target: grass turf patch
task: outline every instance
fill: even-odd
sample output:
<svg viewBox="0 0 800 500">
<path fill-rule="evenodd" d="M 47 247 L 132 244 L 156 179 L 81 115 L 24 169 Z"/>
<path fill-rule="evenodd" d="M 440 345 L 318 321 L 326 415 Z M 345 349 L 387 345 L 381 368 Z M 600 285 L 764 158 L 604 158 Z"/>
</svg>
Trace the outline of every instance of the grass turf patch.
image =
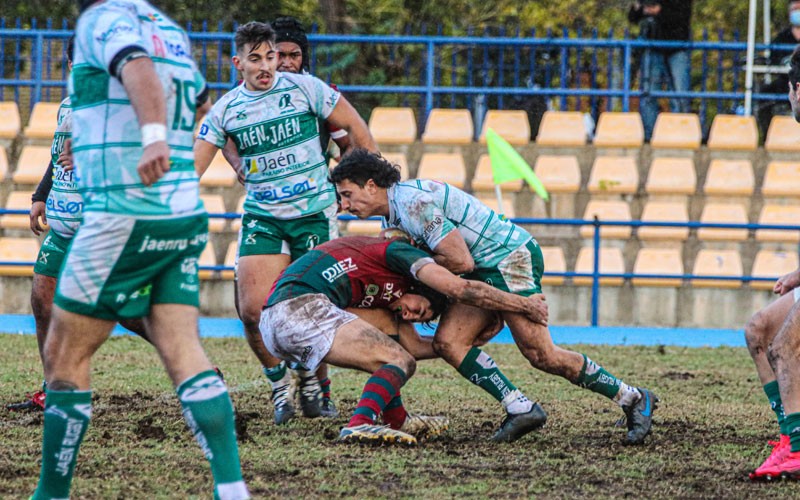
<svg viewBox="0 0 800 500">
<path fill-rule="evenodd" d="M 653 434 L 640 448 L 621 445 L 624 430 L 613 426 L 622 411 L 607 399 L 531 368 L 513 345 L 491 345 L 486 348 L 507 376 L 531 398 L 540 401 L 549 414 L 548 425 L 517 442 L 503 445 L 487 441 L 503 418 L 502 407 L 440 360 L 421 362 L 415 375 L 403 390 L 405 404 L 411 411 L 449 416 L 452 425 L 444 438 L 413 448 L 347 446 L 334 441 L 354 408 L 368 374 L 331 367 L 333 396 L 342 414 L 337 420 L 299 418 L 280 428 L 273 424 L 268 384 L 243 339 L 204 339 L 209 358 L 223 370 L 234 401 L 244 476 L 256 497 L 310 497 L 431 498 L 454 497 L 618 498 L 631 496 L 649 498 L 797 498 L 799 483 L 753 484 L 746 477 L 768 454 L 767 440 L 777 438 L 777 427 L 745 348 L 710 348 L 573 346 L 631 384 L 649 387 L 663 400 L 656 414 Z M 96 354 L 93 369 L 94 413 L 77 465 L 72 494 L 76 498 L 211 498 L 212 484 L 208 466 L 184 424 L 177 399 L 153 349 L 137 337 L 113 337 Z M 14 413 L 2 410 L 0 422 L 0 498 L 29 496 L 36 484 L 40 456 L 42 413 Z M 4 404 L 16 401 L 41 384 L 41 369 L 34 336 L 0 335 L 0 399 Z"/>
</svg>

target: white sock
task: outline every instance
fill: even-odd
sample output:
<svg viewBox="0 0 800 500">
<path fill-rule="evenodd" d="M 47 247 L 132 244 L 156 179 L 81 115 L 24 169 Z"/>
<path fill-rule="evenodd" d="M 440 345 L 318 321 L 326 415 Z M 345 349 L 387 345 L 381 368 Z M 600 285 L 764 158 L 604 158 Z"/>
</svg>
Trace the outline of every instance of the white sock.
<svg viewBox="0 0 800 500">
<path fill-rule="evenodd" d="M 530 411 L 533 405 L 533 403 L 518 389 L 505 396 L 502 403 L 508 414 L 517 414 L 526 413 Z"/>
<path fill-rule="evenodd" d="M 629 406 L 637 402 L 642 396 L 642 395 L 638 389 L 630 386 L 621 381 L 620 382 L 620 387 L 619 391 L 613 399 L 621 407 Z"/>
</svg>

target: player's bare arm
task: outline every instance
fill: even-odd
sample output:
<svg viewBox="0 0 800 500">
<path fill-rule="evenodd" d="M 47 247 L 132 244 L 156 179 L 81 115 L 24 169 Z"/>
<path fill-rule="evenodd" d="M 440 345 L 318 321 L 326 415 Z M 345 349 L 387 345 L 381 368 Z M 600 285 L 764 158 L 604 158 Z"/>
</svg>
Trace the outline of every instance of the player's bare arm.
<svg viewBox="0 0 800 500">
<path fill-rule="evenodd" d="M 334 126 L 343 129 L 347 131 L 353 147 L 366 149 L 372 152 L 377 152 L 378 148 L 369 130 L 367 125 L 352 105 L 342 96 L 341 96 L 333 110 L 326 120 Z"/>
<path fill-rule="evenodd" d="M 454 274 L 462 274 L 472 272 L 475 267 L 474 260 L 462 236 L 458 231 L 454 230 L 445 236 L 437 246 L 433 249 L 435 262 L 448 270 Z"/>
<path fill-rule="evenodd" d="M 219 149 L 213 144 L 201 139 L 196 139 L 193 148 L 195 159 L 195 171 L 200 178 L 205 173 Z"/>
<path fill-rule="evenodd" d="M 125 64 L 122 68 L 121 79 L 137 117 L 140 126 L 163 126 L 163 140 L 155 140 L 145 145 L 144 150 L 137 169 L 144 185 L 151 185 L 169 171 L 170 167 L 169 158 L 170 152 L 166 137 L 166 99 L 158 76 L 152 61 L 149 57 L 140 57 Z M 143 142 L 148 138 L 143 138 Z"/>
<path fill-rule="evenodd" d="M 466 280 L 454 275 L 443 267 L 435 264 L 429 264 L 422 267 L 417 273 L 417 278 L 425 284 L 455 300 L 462 303 L 486 309 L 511 312 L 523 314 L 532 321 L 546 326 L 548 319 L 548 308 L 543 294 L 539 294 L 528 297 L 507 293 L 478 281 Z"/>
</svg>

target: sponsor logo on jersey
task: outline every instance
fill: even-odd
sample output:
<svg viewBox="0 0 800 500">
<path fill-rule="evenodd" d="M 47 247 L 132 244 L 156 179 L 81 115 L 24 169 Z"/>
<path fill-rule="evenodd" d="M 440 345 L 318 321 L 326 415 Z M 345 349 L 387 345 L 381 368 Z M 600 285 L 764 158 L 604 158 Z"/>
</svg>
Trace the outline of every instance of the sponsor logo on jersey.
<svg viewBox="0 0 800 500">
<path fill-rule="evenodd" d="M 330 283 L 332 283 L 338 278 L 351 272 L 359 269 L 349 256 L 346 258 L 341 260 L 322 271 L 321 275 Z"/>
<path fill-rule="evenodd" d="M 389 302 L 396 298 L 400 298 L 403 295 L 401 290 L 395 291 L 395 284 L 392 282 L 386 282 L 384 286 L 383 292 L 381 297 L 384 301 Z"/>
<path fill-rule="evenodd" d="M 99 42 L 104 43 L 116 36 L 121 34 L 133 32 L 133 26 L 126 24 L 117 24 L 94 38 Z"/>
<path fill-rule="evenodd" d="M 208 133 L 209 129 L 208 125 L 204 123 L 201 126 L 199 135 L 204 136 Z"/>
<path fill-rule="evenodd" d="M 48 262 L 49 252 L 40 251 L 38 261 L 43 264 L 48 264 Z"/>
<path fill-rule="evenodd" d="M 284 200 L 297 197 L 308 192 L 316 190 L 317 187 L 313 179 L 310 178 L 294 184 L 282 186 L 279 191 L 277 187 L 268 187 L 264 190 L 258 191 L 251 191 L 255 200 L 259 202 L 276 201 Z"/>
<path fill-rule="evenodd" d="M 280 168 L 285 168 L 291 165 L 295 165 L 297 161 L 296 155 L 291 153 L 287 155 L 281 153 L 276 157 L 260 156 L 256 158 L 252 158 L 245 160 L 250 166 L 248 170 L 248 173 L 266 172 L 268 170 L 274 170 Z"/>
<path fill-rule="evenodd" d="M 83 202 L 60 200 L 55 200 L 51 197 L 47 199 L 46 204 L 47 210 L 53 212 L 57 213 L 70 214 L 74 215 L 82 212 L 83 206 Z"/>
<path fill-rule="evenodd" d="M 437 215 L 428 225 L 426 225 L 423 231 L 423 237 L 427 238 L 430 235 L 438 228 L 443 224 L 443 218 Z"/>
<path fill-rule="evenodd" d="M 237 112 L 236 116 L 236 120 L 245 120 L 247 117 L 246 111 L 245 110 L 241 110 Z"/>
<path fill-rule="evenodd" d="M 374 296 L 378 294 L 380 290 L 380 287 L 376 284 L 370 284 L 366 287 L 365 294 L 369 296 Z"/>
<path fill-rule="evenodd" d="M 295 136 L 303 133 L 299 117 L 291 117 L 270 125 L 262 124 L 250 127 L 235 135 L 235 139 L 240 150 L 246 148 L 264 145 L 262 144 L 276 145 L 287 141 Z"/>
<path fill-rule="evenodd" d="M 294 105 L 291 101 L 291 94 L 285 93 L 280 97 L 279 104 L 279 109 L 281 110 L 281 114 L 288 112 L 296 111 L 296 107 Z"/>
</svg>

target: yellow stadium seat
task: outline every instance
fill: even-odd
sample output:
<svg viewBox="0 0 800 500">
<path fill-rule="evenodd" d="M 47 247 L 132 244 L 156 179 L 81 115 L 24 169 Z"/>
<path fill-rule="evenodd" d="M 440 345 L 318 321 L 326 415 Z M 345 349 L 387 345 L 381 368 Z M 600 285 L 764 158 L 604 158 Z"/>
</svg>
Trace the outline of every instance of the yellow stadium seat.
<svg viewBox="0 0 800 500">
<path fill-rule="evenodd" d="M 755 182 L 753 169 L 751 161 L 742 159 L 734 160 L 713 159 L 709 166 L 704 187 L 704 191 L 706 195 L 735 196 L 750 196 L 753 194 Z"/>
<path fill-rule="evenodd" d="M 374 107 L 369 120 L 369 129 L 376 142 L 380 144 L 411 144 L 416 140 L 417 134 L 417 128 L 416 119 L 414 112 L 411 108 L 389 107 Z"/>
<path fill-rule="evenodd" d="M 486 144 L 486 130 L 490 128 L 509 143 L 513 145 L 527 145 L 530 141 L 530 125 L 526 111 L 520 110 L 489 110 L 485 116 L 479 140 L 481 144 Z"/>
<path fill-rule="evenodd" d="M 482 154 L 479 158 L 478 162 L 472 182 L 472 191 L 494 191 L 494 186 L 491 162 L 488 154 Z M 521 190 L 522 185 L 522 181 L 518 180 L 500 184 L 501 190 L 505 192 L 517 192 Z"/>
<path fill-rule="evenodd" d="M 34 139 L 51 141 L 53 139 L 57 125 L 57 116 L 60 103 L 39 102 L 34 105 L 28 125 L 25 129 L 24 136 L 28 139 Z"/>
<path fill-rule="evenodd" d="M 660 149 L 685 149 L 696 150 L 700 148 L 702 135 L 700 121 L 698 115 L 691 113 L 671 113 L 666 112 L 659 113 L 655 123 L 653 132 L 650 143 L 653 148 Z"/>
<path fill-rule="evenodd" d="M 351 236 L 379 236 L 381 230 L 382 224 L 380 220 L 352 220 L 347 222 L 347 234 Z"/>
<path fill-rule="evenodd" d="M 241 217 L 231 220 L 230 226 L 232 231 L 238 232 L 241 227 Z M 247 195 L 242 195 L 237 202 L 236 213 L 243 214 L 244 210 L 243 206 Z"/>
<path fill-rule="evenodd" d="M 796 205 L 784 205 L 766 204 L 762 207 L 758 222 L 760 225 L 784 225 L 791 226 L 800 225 L 800 206 Z M 797 231 L 770 229 L 758 229 L 755 233 L 755 240 L 765 242 L 782 242 L 793 243 L 800 242 L 800 235 Z"/>
<path fill-rule="evenodd" d="M 692 195 L 696 192 L 697 177 L 694 163 L 691 158 L 678 158 L 661 157 L 653 159 L 645 186 L 645 191 L 651 195 Z"/>
<path fill-rule="evenodd" d="M 542 253 L 544 264 L 544 268 L 545 272 L 556 272 L 561 273 L 566 272 L 567 268 L 564 253 L 562 247 L 540 247 Z M 545 276 L 542 277 L 541 283 L 544 285 L 562 285 L 566 279 L 562 276 Z"/>
<path fill-rule="evenodd" d="M 543 155 L 539 155 L 536 160 L 534 171 L 546 188 L 549 193 L 576 193 L 580 190 L 581 176 L 580 168 L 577 157 L 570 155 L 565 156 Z"/>
<path fill-rule="evenodd" d="M 702 249 L 697 254 L 694 265 L 693 274 L 699 276 L 742 276 L 743 272 L 743 268 L 740 253 L 736 250 L 724 250 Z M 691 284 L 695 287 L 730 288 L 737 288 L 741 287 L 741 280 L 735 280 L 692 279 Z"/>
<path fill-rule="evenodd" d="M 216 255 L 213 243 L 210 239 L 206 245 L 198 261 L 198 266 L 217 266 Z M 215 271 L 198 269 L 198 275 L 201 280 L 207 280 L 213 278 L 216 273 Z"/>
<path fill-rule="evenodd" d="M 205 206 L 206 210 L 209 214 L 219 214 L 226 213 L 223 196 L 219 194 L 204 194 L 200 196 Z M 209 232 L 220 232 L 224 231 L 228 219 L 220 218 L 209 218 Z"/>
<path fill-rule="evenodd" d="M 754 116 L 724 115 L 719 113 L 713 120 L 708 140 L 708 148 L 714 150 L 728 150 L 755 151 L 758 144 L 758 132 Z"/>
<path fill-rule="evenodd" d="M 800 151 L 800 126 L 793 117 L 776 115 L 772 119 L 767 134 L 765 144 L 765 150 L 773 152 L 782 151 L 795 152 Z"/>
<path fill-rule="evenodd" d="M 29 211 L 31 207 L 32 203 L 31 199 L 32 191 L 12 191 L 9 196 L 6 202 L 5 208 L 9 210 L 24 210 Z M 5 214 L 0 217 L 0 226 L 4 229 L 30 229 L 30 217 L 26 214 Z"/>
<path fill-rule="evenodd" d="M 0 145 L 0 181 L 3 181 L 8 175 L 9 169 L 8 158 L 5 146 Z"/>
<path fill-rule="evenodd" d="M 400 167 L 401 175 L 401 180 L 406 180 L 410 177 L 408 164 L 406 156 L 404 153 L 394 152 L 381 152 L 382 156 L 391 163 Z"/>
<path fill-rule="evenodd" d="M 679 248 L 641 248 L 638 253 L 634 265 L 633 273 L 638 274 L 661 275 L 681 275 L 684 273 L 683 262 Z M 682 283 L 682 278 L 632 278 L 633 286 L 676 287 L 680 287 Z"/>
<path fill-rule="evenodd" d="M 238 241 L 234 240 L 235 241 L 231 241 L 226 252 L 224 263 L 223 265 L 227 267 L 235 267 L 237 256 L 238 246 Z M 233 280 L 235 277 L 235 270 L 225 270 L 220 273 L 220 278 L 227 280 Z"/>
<path fill-rule="evenodd" d="M 592 221 L 596 215 L 602 221 L 631 221 L 631 215 L 629 203 L 620 200 L 590 200 L 586 207 L 583 219 Z M 602 226 L 600 230 L 601 237 L 605 239 L 629 239 L 631 235 L 631 226 Z M 590 225 L 586 225 L 580 227 L 580 236 L 584 238 L 592 238 L 594 234 L 594 227 Z"/>
<path fill-rule="evenodd" d="M 237 174 L 224 157 L 220 149 L 217 153 L 206 171 L 202 176 L 200 180 L 200 186 L 205 187 L 229 187 L 234 186 L 237 182 Z"/>
<path fill-rule="evenodd" d="M 492 193 L 480 193 L 475 196 L 479 201 L 490 208 L 508 219 L 512 219 L 516 217 L 513 200 L 510 196 L 506 195 L 502 196 L 502 208 L 498 209 L 498 202 L 496 196 Z"/>
<path fill-rule="evenodd" d="M 602 156 L 596 158 L 592 167 L 588 184 L 589 193 L 604 194 L 635 194 L 638 188 L 639 176 L 635 158 L 631 157 L 609 156 Z"/>
<path fill-rule="evenodd" d="M 460 189 L 464 189 L 466 174 L 466 170 L 463 158 L 460 153 L 424 153 L 420 161 L 416 178 L 423 179 L 436 180 L 450 184 Z"/>
<path fill-rule="evenodd" d="M 14 101 L 4 101 L 0 103 L 0 139 L 11 140 L 15 139 L 19 134 L 21 127 L 21 122 L 19 110 L 17 103 Z"/>
<path fill-rule="evenodd" d="M 17 163 L 17 167 L 12 177 L 13 182 L 17 184 L 27 184 L 38 185 L 46 171 L 51 159 L 50 147 L 44 146 L 33 146 L 29 145 L 24 147 Z"/>
<path fill-rule="evenodd" d="M 536 143 L 541 146 L 582 146 L 586 144 L 587 140 L 587 134 L 586 127 L 582 112 L 576 112 L 546 111 L 543 116 L 539 128 Z"/>
<path fill-rule="evenodd" d="M 751 274 L 752 277 L 772 278 L 772 281 L 751 281 L 750 286 L 755 289 L 772 290 L 777 279 L 797 269 L 798 267 L 798 254 L 794 252 L 777 251 L 763 249 L 758 251 L 755 258 Z"/>
<path fill-rule="evenodd" d="M 800 191 L 800 162 L 796 161 L 773 161 L 768 164 L 762 187 L 762 193 L 764 196 L 797 198 Z"/>
<path fill-rule="evenodd" d="M 674 201 L 649 201 L 645 204 L 641 218 L 641 222 L 689 222 L 687 202 Z M 666 227 L 642 226 L 638 228 L 638 236 L 640 240 L 658 240 L 685 241 L 689 235 L 689 227 Z"/>
<path fill-rule="evenodd" d="M 625 273 L 625 268 L 622 250 L 618 248 L 601 247 L 600 252 L 599 273 L 620 274 Z M 575 273 L 592 273 L 594 266 L 594 251 L 592 247 L 582 247 L 579 252 L 575 267 Z M 623 278 L 613 277 L 600 278 L 599 283 L 604 286 L 621 286 L 623 283 Z M 576 285 L 581 285 L 588 286 L 592 285 L 592 277 L 574 277 L 572 282 Z"/>
<path fill-rule="evenodd" d="M 598 123 L 595 134 L 594 143 L 595 147 L 641 147 L 644 141 L 644 130 L 640 114 L 636 112 L 605 112 L 600 114 Z"/>
<path fill-rule="evenodd" d="M 471 115 L 469 109 L 442 109 L 436 108 L 431 110 L 427 120 L 425 130 L 422 136 L 422 142 L 428 144 L 448 144 L 463 145 L 472 143 L 474 132 L 474 127 Z"/>
<path fill-rule="evenodd" d="M 40 246 L 39 241 L 35 238 L 24 238 L 4 237 L 0 239 L 0 261 L 7 262 L 29 262 L 30 266 L 10 265 L 0 265 L 0 275 L 7 276 L 33 276 L 33 265 L 37 258 Z"/>
<path fill-rule="evenodd" d="M 706 203 L 701 214 L 700 222 L 709 223 L 744 224 L 748 223 L 747 215 L 744 205 L 737 203 Z M 747 229 L 705 228 L 699 228 L 697 234 L 698 240 L 715 241 L 743 241 L 747 239 Z"/>
</svg>

